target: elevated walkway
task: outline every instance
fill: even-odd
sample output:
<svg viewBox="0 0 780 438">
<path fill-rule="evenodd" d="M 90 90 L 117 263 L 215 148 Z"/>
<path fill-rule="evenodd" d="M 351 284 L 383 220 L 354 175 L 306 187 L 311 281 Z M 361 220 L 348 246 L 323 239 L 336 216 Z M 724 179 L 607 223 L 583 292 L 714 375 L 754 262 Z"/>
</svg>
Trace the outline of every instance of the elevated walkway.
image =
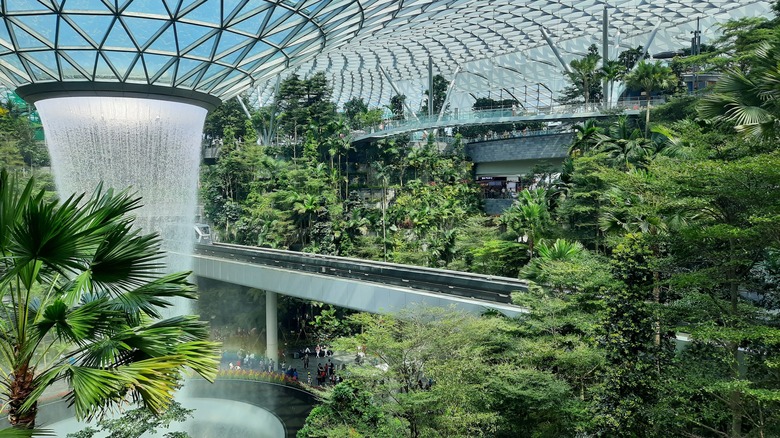
<svg viewBox="0 0 780 438">
<path fill-rule="evenodd" d="M 353 132 L 352 142 L 375 140 L 392 136 L 416 132 L 460 126 L 471 126 L 475 125 L 546 122 L 574 122 L 590 119 L 614 116 L 618 114 L 637 115 L 646 108 L 648 100 L 626 100 L 619 101 L 608 110 L 594 105 L 564 105 L 542 106 L 536 108 L 516 109 L 507 108 L 469 111 L 464 111 L 432 117 L 425 116 L 399 121 L 391 121 L 360 131 Z M 653 105 L 663 103 L 663 100 L 651 101 Z"/>
<path fill-rule="evenodd" d="M 526 313 L 526 309 L 511 304 L 511 291 L 527 290 L 527 283 L 517 279 L 347 258 L 224 244 L 197 245 L 194 256 L 193 271 L 198 276 L 310 300 L 319 301 L 356 310 L 377 313 L 393 313 L 405 308 L 418 305 L 451 306 L 477 313 L 492 309 L 510 316 Z"/>
</svg>

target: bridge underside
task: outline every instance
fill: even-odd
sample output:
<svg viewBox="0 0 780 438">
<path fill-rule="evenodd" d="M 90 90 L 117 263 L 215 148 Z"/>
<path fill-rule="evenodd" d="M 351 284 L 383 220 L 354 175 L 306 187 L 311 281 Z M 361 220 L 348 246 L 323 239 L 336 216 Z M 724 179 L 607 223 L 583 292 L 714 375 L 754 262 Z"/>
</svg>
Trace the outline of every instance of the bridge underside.
<svg viewBox="0 0 780 438">
<path fill-rule="evenodd" d="M 309 300 L 314 300 L 360 311 L 375 313 L 393 313 L 403 309 L 422 305 L 444 307 L 451 306 L 469 312 L 480 313 L 490 309 L 494 309 L 508 316 L 513 317 L 526 312 L 522 307 L 490 302 L 413 289 L 330 276 L 301 272 L 296 272 L 243 262 L 198 255 L 193 255 L 193 271 L 197 276 Z"/>
</svg>

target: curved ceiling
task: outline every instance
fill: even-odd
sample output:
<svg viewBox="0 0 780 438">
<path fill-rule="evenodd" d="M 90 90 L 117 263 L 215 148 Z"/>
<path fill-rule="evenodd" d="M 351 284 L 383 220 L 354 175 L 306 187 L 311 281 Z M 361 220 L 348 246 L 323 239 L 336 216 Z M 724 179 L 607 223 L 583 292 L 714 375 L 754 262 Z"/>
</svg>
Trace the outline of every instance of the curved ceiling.
<svg viewBox="0 0 780 438">
<path fill-rule="evenodd" d="M 770 2 L 753 0 L 276 0 L 5 0 L 0 2 L 0 82 L 11 88 L 29 84 L 59 82 L 125 82 L 191 90 L 226 99 L 253 87 L 261 103 L 272 93 L 276 77 L 295 72 L 304 77 L 323 70 L 334 85 L 334 98 L 341 103 L 354 96 L 364 97 L 372 106 L 387 102 L 394 91 L 379 66 L 412 102 L 419 99 L 426 84 L 428 56 L 432 57 L 435 71 L 451 79 L 456 73 L 454 106 L 489 92 L 520 94 L 540 83 L 560 89 L 562 68 L 542 37 L 541 28 L 545 28 L 560 47 L 565 59 L 581 55 L 591 43 L 600 44 L 603 8 L 608 7 L 611 54 L 646 42 L 647 35 L 659 22 L 662 30 L 653 46 L 659 51 L 686 46 L 692 20 L 701 17 L 707 32 L 713 31 L 712 23 L 740 15 L 766 15 Z"/>
</svg>

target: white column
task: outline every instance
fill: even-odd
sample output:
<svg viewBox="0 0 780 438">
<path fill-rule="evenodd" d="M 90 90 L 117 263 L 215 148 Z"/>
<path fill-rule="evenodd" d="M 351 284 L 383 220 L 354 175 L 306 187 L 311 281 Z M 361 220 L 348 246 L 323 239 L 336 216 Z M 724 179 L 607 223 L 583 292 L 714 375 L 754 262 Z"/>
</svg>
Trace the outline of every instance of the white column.
<svg viewBox="0 0 780 438">
<path fill-rule="evenodd" d="M 278 329 L 277 306 L 277 293 L 268 291 L 266 291 L 266 356 L 274 361 L 274 366 L 278 367 L 279 356 L 278 351 Z"/>
</svg>

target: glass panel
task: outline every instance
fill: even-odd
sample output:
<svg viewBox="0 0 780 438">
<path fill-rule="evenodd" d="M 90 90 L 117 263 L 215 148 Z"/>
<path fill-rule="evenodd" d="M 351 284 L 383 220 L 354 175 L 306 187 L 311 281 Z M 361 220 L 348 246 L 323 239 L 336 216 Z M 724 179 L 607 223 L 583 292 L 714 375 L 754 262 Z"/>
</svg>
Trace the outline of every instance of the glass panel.
<svg viewBox="0 0 780 438">
<path fill-rule="evenodd" d="M 238 46 L 244 46 L 250 44 L 250 39 L 244 36 L 239 35 L 228 31 L 223 31 L 220 36 L 220 40 L 217 49 L 217 56 L 224 53 L 229 52 Z"/>
<path fill-rule="evenodd" d="M 148 76 L 151 78 L 155 76 L 159 71 L 163 69 L 165 65 L 171 58 L 167 56 L 150 54 L 143 54 L 144 63 L 145 63 Z"/>
<path fill-rule="evenodd" d="M 179 0 L 164 0 L 164 2 L 167 6 L 171 14 L 175 16 L 178 11 L 177 7 L 179 3 Z"/>
<path fill-rule="evenodd" d="M 8 55 L 0 56 L 0 63 L 5 63 L 10 70 L 23 75 L 24 75 L 26 79 L 27 73 L 19 58 L 16 54 L 12 54 Z"/>
<path fill-rule="evenodd" d="M 269 12 L 269 10 L 267 9 L 263 11 L 258 11 L 256 15 L 251 16 L 239 22 L 235 22 L 231 25 L 231 29 L 234 29 L 240 31 L 245 32 L 252 35 L 259 35 L 261 26 Z"/>
<path fill-rule="evenodd" d="M 265 55 L 271 51 L 276 49 L 265 43 L 261 41 L 257 41 L 247 54 L 245 59 L 252 58 L 256 56 Z"/>
<path fill-rule="evenodd" d="M 58 48 L 92 48 L 91 44 L 66 21 L 65 19 L 60 20 L 58 43 Z"/>
<path fill-rule="evenodd" d="M 174 75 L 173 72 L 175 66 L 175 62 L 154 82 L 154 85 L 169 86 L 173 84 Z"/>
<path fill-rule="evenodd" d="M 125 11 L 128 12 L 148 15 L 150 14 L 160 16 L 163 18 L 171 18 L 162 0 L 133 0 Z"/>
<path fill-rule="evenodd" d="M 148 48 L 147 50 L 159 51 L 168 53 L 173 56 L 178 54 L 176 47 L 176 41 L 175 37 L 174 26 L 169 26 Z"/>
<path fill-rule="evenodd" d="M 114 20 L 114 16 L 100 15 L 68 15 L 74 25 L 76 30 L 92 39 L 96 44 L 100 44 L 103 40 L 108 32 Z M 65 3 L 69 5 L 69 1 Z"/>
<path fill-rule="evenodd" d="M 113 26 L 104 44 L 104 47 L 109 48 L 130 48 L 135 49 L 135 45 L 130 37 L 121 23 L 118 23 Z"/>
<path fill-rule="evenodd" d="M 38 64 L 50 74 L 55 76 L 59 76 L 57 63 L 55 53 L 52 51 L 40 51 L 36 52 L 32 52 L 26 55 L 27 59 L 34 61 Z"/>
<path fill-rule="evenodd" d="M 108 64 L 102 56 L 98 56 L 96 65 L 95 80 L 100 80 L 119 81 L 115 74 Z"/>
<path fill-rule="evenodd" d="M 209 27 L 190 24 L 177 22 L 175 25 L 178 38 L 179 50 L 183 52 L 199 39 L 205 36 L 211 32 L 215 32 L 215 29 Z"/>
<path fill-rule="evenodd" d="M 60 0 L 60 4 L 64 4 L 62 9 L 67 12 L 79 11 L 77 12 L 88 11 L 98 11 L 106 13 L 110 12 L 109 8 L 99 0 L 68 0 L 66 1 Z"/>
<path fill-rule="evenodd" d="M 93 74 L 94 67 L 96 60 L 97 55 L 97 51 L 93 50 L 67 50 L 63 52 L 71 59 L 73 63 L 77 64 L 90 74 Z"/>
<path fill-rule="evenodd" d="M 89 80 L 84 75 L 63 56 L 59 56 L 60 67 L 61 71 L 61 79 L 64 81 L 73 80 L 80 81 L 85 80 Z"/>
<path fill-rule="evenodd" d="M 189 74 L 189 73 L 206 65 L 206 62 L 194 60 L 183 58 L 178 61 L 179 63 L 177 73 L 177 82 L 183 78 Z"/>
<path fill-rule="evenodd" d="M 36 0 L 14 0 L 16 1 L 3 2 L 6 3 L 6 8 L 7 12 L 52 12 Z"/>
<path fill-rule="evenodd" d="M 263 37 L 265 41 L 269 41 L 277 45 L 281 45 L 284 40 L 291 34 L 292 29 L 286 29 L 272 34 L 268 34 Z"/>
<path fill-rule="evenodd" d="M 39 81 L 52 81 L 56 79 L 32 63 L 25 60 L 29 68 L 32 73 L 34 80 Z"/>
<path fill-rule="evenodd" d="M 48 48 L 45 44 L 33 36 L 28 33 L 18 26 L 14 24 L 11 24 L 11 29 L 16 39 L 18 47 L 22 49 L 33 49 Z"/>
<path fill-rule="evenodd" d="M 41 14 L 43 15 L 21 16 L 15 17 L 15 20 L 24 25 L 39 37 L 45 39 L 52 48 L 54 46 L 57 16 L 53 14 Z"/>
<path fill-rule="evenodd" d="M 11 41 L 11 40 L 6 24 L 5 20 L 0 20 L 0 40 L 2 40 L 2 42 L 8 46 L 12 46 Z"/>
<path fill-rule="evenodd" d="M 200 82 L 203 83 L 210 80 L 216 76 L 220 75 L 226 72 L 228 69 L 225 67 L 214 64 L 209 66 L 209 67 Z M 199 89 L 201 86 L 199 84 Z"/>
<path fill-rule="evenodd" d="M 137 55 L 137 53 L 135 52 L 102 51 L 102 53 L 122 78 L 126 75 Z"/>
<path fill-rule="evenodd" d="M 237 61 L 245 49 L 242 48 L 231 53 L 225 56 L 219 57 L 220 56 L 215 57 L 214 61 L 224 64 L 230 65 L 235 67 Z"/>
<path fill-rule="evenodd" d="M 219 14 L 220 8 L 220 0 L 206 0 L 205 2 L 184 16 L 188 20 L 198 21 L 213 24 L 218 27 L 221 23 L 221 18 Z"/>
<path fill-rule="evenodd" d="M 148 82 L 144 68 L 143 61 L 142 63 L 139 57 L 132 69 L 127 77 L 126 82 L 139 83 L 148 83 Z"/>
<path fill-rule="evenodd" d="M 141 48 L 145 48 L 149 41 L 162 27 L 170 24 L 170 21 L 166 20 L 152 19 L 132 17 L 123 17 L 122 20 L 130 33 Z"/>
<path fill-rule="evenodd" d="M 216 34 L 210 38 L 193 49 L 191 51 L 187 52 L 187 56 L 192 57 L 201 57 L 205 59 L 211 59 L 212 48 L 213 49 L 216 42 Z"/>
<path fill-rule="evenodd" d="M 222 0 L 223 8 L 224 13 L 222 18 L 223 22 L 227 17 L 231 16 L 234 11 L 242 2 L 241 0 Z"/>
</svg>

